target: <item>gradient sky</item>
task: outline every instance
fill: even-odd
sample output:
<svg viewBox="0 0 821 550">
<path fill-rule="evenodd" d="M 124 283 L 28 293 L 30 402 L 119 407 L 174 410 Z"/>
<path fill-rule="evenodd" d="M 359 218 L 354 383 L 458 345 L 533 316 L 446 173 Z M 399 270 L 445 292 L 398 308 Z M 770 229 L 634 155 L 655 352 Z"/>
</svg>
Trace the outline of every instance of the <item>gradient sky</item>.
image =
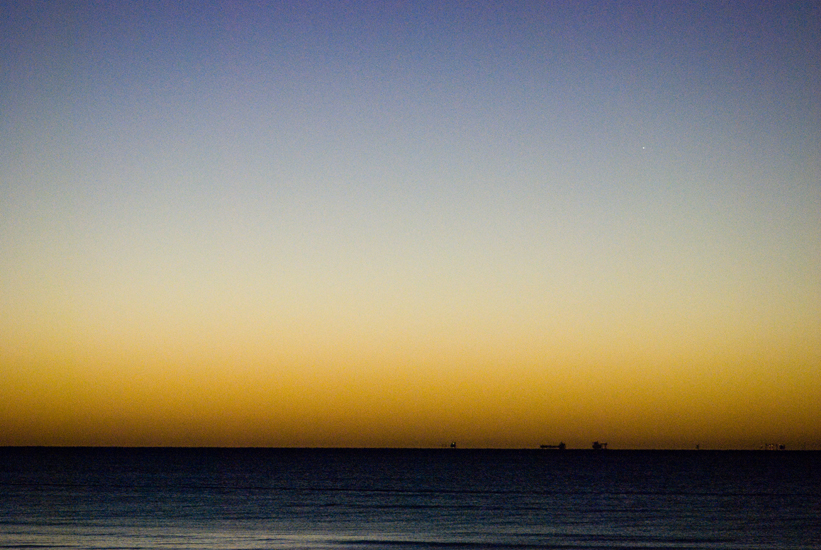
<svg viewBox="0 0 821 550">
<path fill-rule="evenodd" d="M 0 445 L 442 446 L 454 439 L 462 447 L 530 447 L 562 441 L 575 448 L 606 440 L 612 448 L 754 448 L 780 442 L 791 448 L 821 448 L 821 5 L 817 2 L 509 2 L 311 2 L 2 2 L 0 17 Z"/>
</svg>

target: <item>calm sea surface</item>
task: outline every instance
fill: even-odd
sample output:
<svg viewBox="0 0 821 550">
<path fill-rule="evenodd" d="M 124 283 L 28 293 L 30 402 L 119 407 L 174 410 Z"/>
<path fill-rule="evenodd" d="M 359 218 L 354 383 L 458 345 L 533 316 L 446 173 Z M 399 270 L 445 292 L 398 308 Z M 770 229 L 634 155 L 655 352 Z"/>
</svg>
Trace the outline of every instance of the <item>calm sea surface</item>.
<svg viewBox="0 0 821 550">
<path fill-rule="evenodd" d="M 176 449 L 0 448 L 0 548 L 214 549 L 351 548 L 453 548 L 594 548 L 821 549 L 821 452 L 785 452 L 474 450 Z"/>
</svg>

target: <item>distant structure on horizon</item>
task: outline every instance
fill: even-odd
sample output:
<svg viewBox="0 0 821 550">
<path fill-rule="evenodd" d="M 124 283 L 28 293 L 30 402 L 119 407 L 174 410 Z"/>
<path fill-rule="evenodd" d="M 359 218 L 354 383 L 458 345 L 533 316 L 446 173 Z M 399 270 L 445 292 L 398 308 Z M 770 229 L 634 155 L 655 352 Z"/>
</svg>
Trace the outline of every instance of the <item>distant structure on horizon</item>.
<svg viewBox="0 0 821 550">
<path fill-rule="evenodd" d="M 607 450 L 607 445 L 609 444 L 605 443 L 607 442 L 601 443 L 597 441 L 594 441 L 592 445 L 593 450 Z"/>
<path fill-rule="evenodd" d="M 547 444 L 540 445 L 541 450 L 542 449 L 550 449 L 565 450 L 567 445 L 563 442 L 561 442 L 557 445 L 545 445 Z"/>
<path fill-rule="evenodd" d="M 776 444 L 771 443 L 767 444 L 764 444 L 761 448 L 761 450 L 775 451 L 778 450 L 785 450 L 786 448 L 784 444 Z"/>
</svg>

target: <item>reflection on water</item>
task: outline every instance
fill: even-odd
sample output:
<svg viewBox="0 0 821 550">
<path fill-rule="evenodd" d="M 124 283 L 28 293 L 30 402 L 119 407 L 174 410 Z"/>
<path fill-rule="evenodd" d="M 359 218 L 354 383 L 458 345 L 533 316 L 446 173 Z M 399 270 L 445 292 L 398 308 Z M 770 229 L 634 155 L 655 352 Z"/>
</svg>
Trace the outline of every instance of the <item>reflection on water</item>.
<svg viewBox="0 0 821 550">
<path fill-rule="evenodd" d="M 821 477 L 818 467 L 821 453 L 565 451 L 385 450 L 144 449 L 7 449 L 0 449 L 0 548 L 201 548 L 205 549 L 435 547 L 462 548 L 816 548 L 821 547 Z"/>
</svg>

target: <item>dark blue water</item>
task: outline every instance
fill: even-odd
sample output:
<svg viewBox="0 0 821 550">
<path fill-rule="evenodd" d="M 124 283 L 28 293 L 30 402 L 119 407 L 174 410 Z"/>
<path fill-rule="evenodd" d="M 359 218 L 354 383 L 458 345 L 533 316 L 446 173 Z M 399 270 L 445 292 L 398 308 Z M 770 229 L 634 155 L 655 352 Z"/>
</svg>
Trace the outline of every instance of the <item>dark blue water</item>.
<svg viewBox="0 0 821 550">
<path fill-rule="evenodd" d="M 388 548 L 693 548 L 728 549 L 821 548 L 821 452 L 756 452 L 468 450 L 153 449 L 106 449 L 0 448 L 0 548 L 64 548 L 173 549 Z"/>
</svg>

